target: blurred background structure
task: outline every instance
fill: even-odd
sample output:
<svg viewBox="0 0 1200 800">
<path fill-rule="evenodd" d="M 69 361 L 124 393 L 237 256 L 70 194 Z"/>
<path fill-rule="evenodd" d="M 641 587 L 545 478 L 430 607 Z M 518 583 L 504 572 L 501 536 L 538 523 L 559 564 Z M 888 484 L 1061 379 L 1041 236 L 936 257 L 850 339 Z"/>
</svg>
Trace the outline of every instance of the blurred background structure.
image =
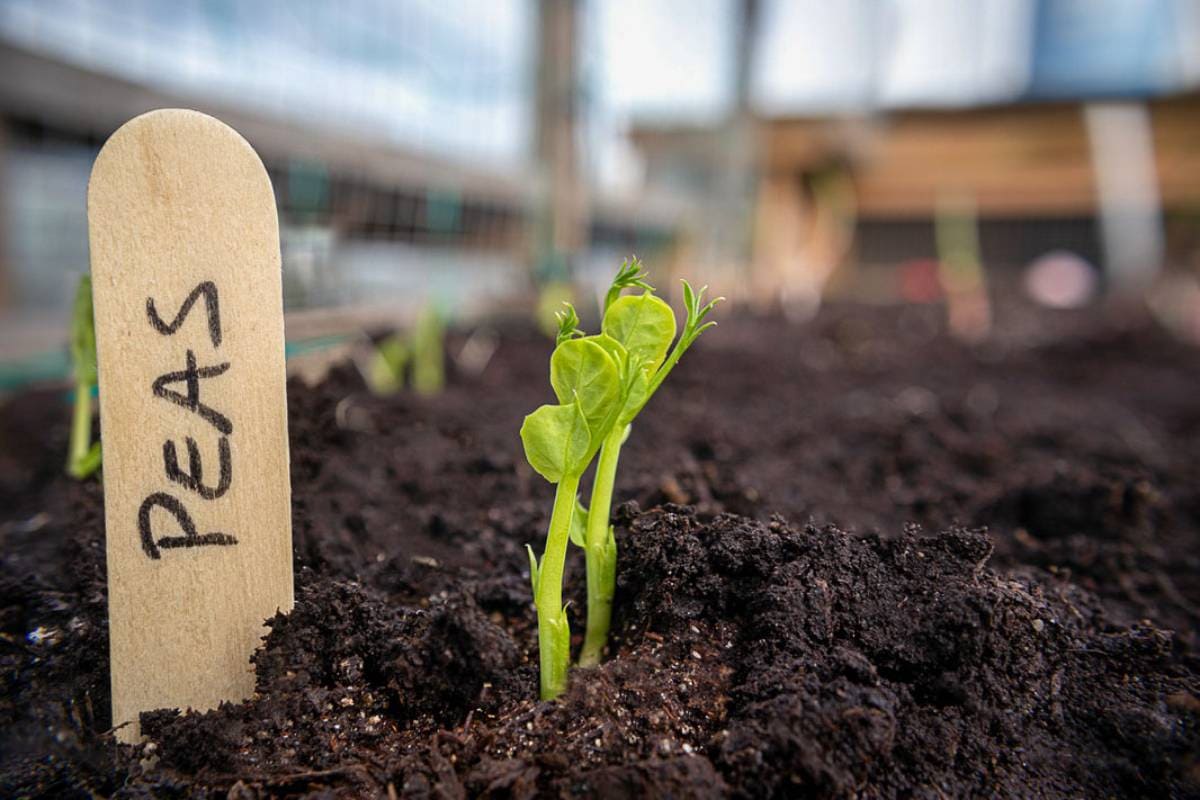
<svg viewBox="0 0 1200 800">
<path fill-rule="evenodd" d="M 1184 281 L 1169 299 L 1200 295 L 1200 0 L 523 0 L 177 0 L 0 0 L 0 360 L 36 351 L 61 336 L 75 279 L 87 266 L 85 186 L 97 149 L 120 123 L 152 107 L 192 107 L 218 116 L 246 136 L 267 164 L 279 201 L 287 307 L 314 332 L 350 311 L 360 320 L 385 319 L 432 302 L 453 313 L 528 300 L 539 287 L 572 282 L 586 294 L 603 284 L 625 254 L 637 252 L 665 286 L 677 272 L 697 277 L 737 300 L 804 316 L 831 294 L 879 302 L 944 300 L 967 334 L 987 329 L 987 293 L 1019 284 L 1044 303 L 1070 307 L 1108 293 L 1151 293 L 1167 279 Z"/>
</svg>

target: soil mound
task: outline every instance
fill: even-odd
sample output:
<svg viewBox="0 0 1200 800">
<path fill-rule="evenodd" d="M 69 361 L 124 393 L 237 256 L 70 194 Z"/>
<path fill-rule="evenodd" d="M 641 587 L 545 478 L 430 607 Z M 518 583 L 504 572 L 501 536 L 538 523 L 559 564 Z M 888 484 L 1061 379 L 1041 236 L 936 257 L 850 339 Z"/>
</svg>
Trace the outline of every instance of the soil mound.
<svg viewBox="0 0 1200 800">
<path fill-rule="evenodd" d="M 995 573 L 985 565 L 993 547 L 986 534 L 954 528 L 932 537 L 911 529 L 897 539 L 855 538 L 833 527 L 798 527 L 726 514 L 707 520 L 680 506 L 640 513 L 630 504 L 620 510 L 619 545 L 622 554 L 615 658 L 598 668 L 574 673 L 570 691 L 560 703 L 535 703 L 536 674 L 527 625 L 506 623 L 521 578 L 466 578 L 415 605 L 396 605 L 375 587 L 305 573 L 295 611 L 276 618 L 256 660 L 258 697 L 205 714 L 150 713 L 143 720 L 149 743 L 105 771 L 66 762 L 51 774 L 29 761 L 10 763 L 4 787 L 12 795 L 81 791 L 243 797 L 325 791 L 438 797 L 559 795 L 688 796 L 964 796 L 1186 796 L 1199 792 L 1200 712 L 1194 673 L 1185 667 L 1168 634 L 1149 625 L 1114 627 L 1093 596 L 1066 583 Z"/>
</svg>

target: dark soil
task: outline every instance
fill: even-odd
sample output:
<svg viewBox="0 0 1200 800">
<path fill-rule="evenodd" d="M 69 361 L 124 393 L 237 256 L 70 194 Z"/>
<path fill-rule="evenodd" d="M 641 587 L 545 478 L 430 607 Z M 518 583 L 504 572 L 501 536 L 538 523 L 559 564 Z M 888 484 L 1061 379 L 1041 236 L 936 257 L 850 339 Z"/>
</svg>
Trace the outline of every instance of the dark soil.
<svg viewBox="0 0 1200 800">
<path fill-rule="evenodd" d="M 145 746 L 116 746 L 110 734 L 101 492 L 97 483 L 73 484 L 60 476 L 67 415 L 57 392 L 25 393 L 0 410 L 0 795 L 46 797 L 476 796 L 737 797 L 1200 797 L 1200 355 L 1144 322 L 1098 325 L 1068 316 L 1012 323 L 988 344 L 968 349 L 942 334 L 937 309 L 877 310 L 841 308 L 799 327 L 776 320 L 734 320 L 705 337 L 639 421 L 622 457 L 616 527 L 621 559 L 612 657 L 598 669 L 576 672 L 561 702 L 537 702 L 536 643 L 524 545 L 543 538 L 553 490 L 525 466 L 516 433 L 522 416 L 547 398 L 548 341 L 511 330 L 481 377 L 456 377 L 440 399 L 372 398 L 346 367 L 315 388 L 290 386 L 298 605 L 276 620 L 256 660 L 259 692 L 253 700 L 204 714 L 158 711 L 144 716 Z M 567 581 L 575 612 L 583 608 L 581 559 L 573 552 Z"/>
</svg>

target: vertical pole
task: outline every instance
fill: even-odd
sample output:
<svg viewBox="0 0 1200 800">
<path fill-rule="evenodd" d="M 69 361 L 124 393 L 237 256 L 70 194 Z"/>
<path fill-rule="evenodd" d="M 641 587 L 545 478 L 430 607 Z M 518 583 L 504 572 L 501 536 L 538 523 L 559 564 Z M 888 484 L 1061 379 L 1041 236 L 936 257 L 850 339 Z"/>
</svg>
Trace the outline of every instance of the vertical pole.
<svg viewBox="0 0 1200 800">
<path fill-rule="evenodd" d="M 969 342 L 979 341 L 986 337 L 990 329 L 992 318 L 980 245 L 976 202 L 973 196 L 947 194 L 938 198 L 935 220 L 935 235 L 939 267 L 939 277 L 946 299 L 949 329 L 952 335 Z"/>
<path fill-rule="evenodd" d="M 1130 293 L 1146 288 L 1157 275 L 1163 256 L 1162 209 L 1155 158 L 1152 123 L 1146 105 L 1131 103 L 1108 103 L 1085 106 L 1084 111 L 1095 179 L 1099 222 L 1109 284 L 1114 291 Z"/>
<path fill-rule="evenodd" d="M 708 210 L 708 229 L 712 232 L 713 256 L 719 266 L 744 271 L 750 268 L 750 258 L 756 174 L 757 129 L 751 105 L 751 91 L 756 37 L 760 8 L 760 0 L 740 0 L 736 22 L 733 86 L 733 105 L 718 144 L 720 151 L 717 155 L 718 183 Z M 739 279 L 735 285 L 744 285 L 745 281 Z"/>
<path fill-rule="evenodd" d="M 536 84 L 535 152 L 539 182 L 534 219 L 534 278 L 539 283 L 567 281 L 570 277 L 572 257 L 584 246 L 586 238 L 586 196 L 579 162 L 578 141 L 580 103 L 577 68 L 578 0 L 538 0 L 538 50 Z"/>
<path fill-rule="evenodd" d="M 9 235 L 8 227 L 9 221 L 7 202 L 8 202 L 8 186 L 6 172 L 8 153 L 8 142 L 7 121 L 0 116 L 0 310 L 8 309 L 13 302 L 10 278 L 12 266 L 10 262 Z"/>
</svg>

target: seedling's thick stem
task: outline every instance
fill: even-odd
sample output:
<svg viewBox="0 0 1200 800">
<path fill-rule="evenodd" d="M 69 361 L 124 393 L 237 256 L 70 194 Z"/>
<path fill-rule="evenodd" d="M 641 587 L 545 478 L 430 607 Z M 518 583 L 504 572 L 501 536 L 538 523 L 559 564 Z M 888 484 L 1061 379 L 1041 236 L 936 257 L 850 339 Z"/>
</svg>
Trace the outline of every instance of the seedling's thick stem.
<svg viewBox="0 0 1200 800">
<path fill-rule="evenodd" d="M 75 384 L 74 399 L 67 464 L 67 473 L 73 478 L 84 479 L 96 472 L 101 464 L 100 442 L 91 443 L 92 392 L 97 380 L 95 337 L 90 275 L 84 274 L 79 280 L 72 312 L 71 325 L 70 350 Z"/>
<path fill-rule="evenodd" d="M 566 614 L 562 602 L 562 583 L 571 522 L 576 506 L 576 497 L 580 480 L 580 475 L 565 475 L 557 485 L 545 550 L 540 564 L 535 600 L 538 622 L 540 678 L 540 691 L 542 700 L 552 700 L 566 690 L 570 651 L 570 635 Z"/>
<path fill-rule="evenodd" d="M 585 639 L 579 660 L 580 666 L 594 666 L 600 663 L 606 643 L 611 621 L 612 604 L 615 591 L 616 561 L 615 543 L 611 538 L 609 518 L 621 446 L 624 440 L 627 426 L 615 426 L 601 445 L 589 507 L 595 511 L 589 513 L 585 539 L 588 607 Z"/>
<path fill-rule="evenodd" d="M 74 390 L 75 394 L 69 444 L 68 473 L 73 477 L 79 479 L 86 477 L 95 469 L 94 465 L 90 464 L 92 412 L 91 385 L 84 383 L 77 383 Z"/>
</svg>

